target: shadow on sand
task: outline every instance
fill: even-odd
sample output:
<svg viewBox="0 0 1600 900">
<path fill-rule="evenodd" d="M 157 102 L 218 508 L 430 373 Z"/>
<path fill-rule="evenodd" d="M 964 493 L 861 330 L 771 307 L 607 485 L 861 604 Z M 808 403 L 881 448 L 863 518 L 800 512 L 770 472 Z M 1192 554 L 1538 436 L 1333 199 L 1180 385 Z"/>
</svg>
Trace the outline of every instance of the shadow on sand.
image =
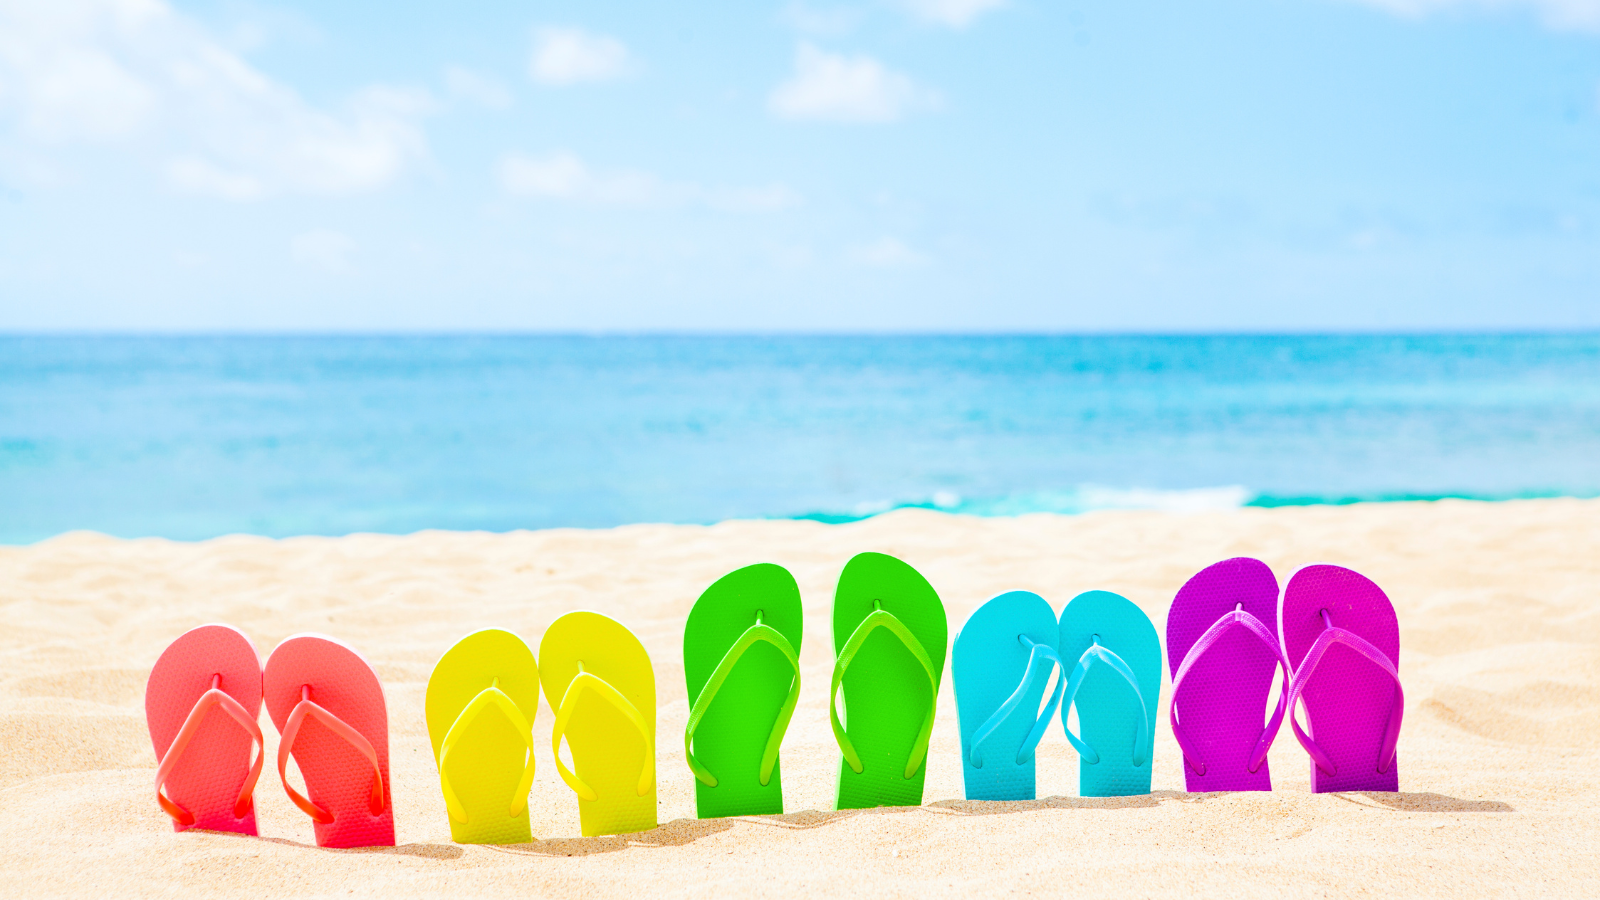
<svg viewBox="0 0 1600 900">
<path fill-rule="evenodd" d="M 1100 798 L 1055 796 L 1025 801 L 940 800 L 922 806 L 840 810 L 808 810 L 785 814 L 708 819 L 675 819 L 649 831 L 621 835 L 541 839 L 526 844 L 482 845 L 484 850 L 506 854 L 557 857 L 578 857 L 619 851 L 635 847 L 667 847 L 688 845 L 702 838 L 728 831 L 741 823 L 785 830 L 810 830 L 861 816 L 984 816 L 1017 814 L 1052 809 L 1132 809 L 1157 807 L 1164 801 L 1183 803 L 1203 803 L 1238 795 L 1226 792 L 1198 793 L 1159 790 L 1147 795 Z M 1495 813 L 1515 811 L 1510 804 L 1496 800 L 1467 800 L 1429 792 L 1353 792 L 1328 795 L 1344 802 L 1372 809 L 1418 813 L 1463 812 Z M 335 850 L 330 852 L 403 855 L 435 859 L 456 859 L 465 852 L 462 846 L 451 844 L 409 844 L 400 846 Z M 319 849 L 300 842 L 264 837 L 270 842 Z"/>
<path fill-rule="evenodd" d="M 1407 812 L 1465 812 L 1496 813 L 1516 811 L 1510 804 L 1497 800 L 1467 800 L 1429 792 L 1352 792 L 1331 794 L 1346 802 L 1370 808 L 1383 808 L 1394 811 Z"/>
</svg>

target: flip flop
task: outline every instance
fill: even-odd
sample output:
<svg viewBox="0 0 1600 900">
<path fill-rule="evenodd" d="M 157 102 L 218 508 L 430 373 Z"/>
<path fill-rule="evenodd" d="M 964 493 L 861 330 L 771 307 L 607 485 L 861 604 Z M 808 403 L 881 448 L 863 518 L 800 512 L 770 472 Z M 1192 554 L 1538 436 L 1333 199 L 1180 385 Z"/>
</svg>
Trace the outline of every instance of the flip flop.
<svg viewBox="0 0 1600 900">
<path fill-rule="evenodd" d="M 521 638 L 505 630 L 487 629 L 464 636 L 441 657 L 429 678 L 425 699 L 425 714 L 453 838 L 456 843 L 493 844 L 524 843 L 532 841 L 527 805 L 535 768 L 531 723 L 537 712 L 540 688 L 539 675 L 533 654 Z"/>
<path fill-rule="evenodd" d="M 313 819 L 315 840 L 319 847 L 343 848 L 394 845 L 386 704 L 379 680 L 369 663 L 354 649 L 336 639 L 316 634 L 297 634 L 286 639 L 269 655 L 264 672 L 264 698 L 270 717 L 281 734 L 276 762 L 283 786 L 294 804 Z M 307 788 L 303 796 L 288 783 L 286 765 L 292 754 Z"/>
<path fill-rule="evenodd" d="M 1156 630 L 1145 612 L 1121 595 L 1104 591 L 1088 591 L 1070 600 L 1060 616 L 1058 647 L 1063 660 L 1075 662 L 1061 706 L 1061 720 L 1067 737 L 1079 755 L 1079 796 L 1106 797 L 1150 794 L 1155 721 L 1161 682 L 1161 649 Z M 1082 737 L 1073 734 L 1068 724 L 1069 711 L 1076 705 Z"/>
<path fill-rule="evenodd" d="M 1061 672 L 1061 661 L 1056 651 L 1057 630 L 1054 611 L 1039 595 L 1026 591 L 1012 591 L 995 596 L 974 611 L 957 634 L 950 656 L 960 726 L 965 793 L 968 800 L 1032 800 L 1036 797 L 1035 749 L 1053 720 L 1066 681 L 1058 675 L 1048 706 L 1040 713 L 1040 702 L 1053 672 Z"/>
<path fill-rule="evenodd" d="M 157 803 L 172 819 L 175 832 L 196 828 L 253 835 L 258 834 L 252 795 L 264 761 L 264 738 L 257 723 L 262 699 L 261 661 L 253 644 L 242 632 L 226 625 L 210 624 L 194 628 L 173 641 L 159 657 L 147 681 L 145 701 L 148 728 L 158 761 L 155 785 Z M 213 710 L 224 712 L 227 716 L 209 715 Z"/>
<path fill-rule="evenodd" d="M 719 579 L 700 596 L 687 618 L 684 635 L 684 672 L 691 708 L 684 736 L 686 759 L 695 776 L 697 811 L 700 818 L 783 813 L 779 749 L 799 696 L 800 678 L 797 650 L 803 631 L 803 610 L 798 587 L 788 570 L 774 564 L 757 564 L 737 570 Z"/>
<path fill-rule="evenodd" d="M 1286 693 L 1293 732 L 1312 759 L 1311 782 L 1313 792 L 1398 791 L 1396 747 L 1404 712 L 1404 696 L 1398 673 L 1399 639 L 1397 616 L 1390 600 L 1375 583 L 1350 569 L 1322 563 L 1301 568 L 1288 580 L 1278 614 L 1284 652 L 1294 671 Z M 1292 712 L 1302 704 L 1310 734 L 1301 729 Z"/>
<path fill-rule="evenodd" d="M 832 624 L 836 657 L 830 692 L 830 719 L 841 752 L 836 809 L 921 805 L 926 759 L 946 653 L 947 627 L 944 609 L 935 591 L 915 569 L 898 559 L 878 553 L 861 553 L 847 563 L 837 584 Z M 842 687 L 850 729 L 848 733 L 838 714 L 838 699 Z"/>
<path fill-rule="evenodd" d="M 1242 556 L 1216 563 L 1192 577 L 1177 593 L 1167 619 L 1167 656 L 1173 680 L 1169 720 L 1185 761 L 1186 788 L 1189 792 L 1271 790 L 1270 769 L 1266 757 L 1286 710 L 1283 694 L 1264 729 L 1262 723 L 1276 668 L 1282 668 L 1287 685 L 1289 668 L 1279 645 L 1277 630 L 1277 583 L 1268 565 Z"/>
<path fill-rule="evenodd" d="M 547 702 L 557 715 L 551 739 L 555 764 L 562 779 L 578 795 L 582 835 L 589 836 L 640 832 L 657 826 L 655 743 L 656 694 L 653 672 L 648 655 L 636 637 L 622 625 L 598 613 L 581 611 L 566 614 L 551 624 L 540 643 L 540 677 Z M 574 768 L 568 769 L 560 753 L 563 737 L 569 743 Z"/>
</svg>

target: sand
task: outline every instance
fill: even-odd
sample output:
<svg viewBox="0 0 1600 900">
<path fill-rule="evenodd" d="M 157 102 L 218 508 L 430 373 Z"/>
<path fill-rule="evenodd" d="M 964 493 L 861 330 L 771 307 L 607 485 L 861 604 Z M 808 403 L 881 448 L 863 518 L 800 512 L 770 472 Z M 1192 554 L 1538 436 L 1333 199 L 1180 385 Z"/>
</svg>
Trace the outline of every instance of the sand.
<svg viewBox="0 0 1600 900">
<path fill-rule="evenodd" d="M 1600 501 L 1540 500 L 1502 503 L 1443 502 L 1174 514 L 1133 511 L 988 520 L 908 510 L 845 526 L 779 521 L 488 534 L 455 533 L 276 540 L 240 536 L 190 544 L 74 533 L 0 555 L 0 896 L 451 896 L 1081 894 L 1091 896 L 1600 895 Z M 930 755 L 924 807 L 830 812 L 838 756 L 827 722 L 830 599 L 839 568 L 855 551 L 892 552 L 921 569 L 945 599 L 953 634 L 975 606 L 1002 589 L 1034 589 L 1059 608 L 1079 590 L 1116 590 L 1143 606 L 1161 630 L 1174 591 L 1204 564 L 1239 554 L 1261 557 L 1283 577 L 1314 560 L 1354 566 L 1384 586 L 1398 607 L 1408 708 L 1399 750 L 1401 794 L 1311 795 L 1307 759 L 1286 727 L 1272 751 L 1273 793 L 1188 795 L 1162 701 L 1151 796 L 1098 800 L 1076 798 L 1076 759 L 1058 728 L 1040 746 L 1038 802 L 962 801 L 957 718 L 947 669 Z M 269 763 L 257 792 L 261 837 L 173 832 L 150 792 L 155 763 L 141 707 L 148 669 L 169 640 L 206 621 L 230 622 L 251 635 L 264 655 L 291 632 L 324 631 L 359 647 L 378 669 L 389 702 L 398 845 L 392 848 L 335 851 L 314 848 L 310 821 L 289 804 Z M 434 661 L 459 635 L 484 626 L 511 628 L 534 645 L 555 616 L 579 607 L 601 611 L 632 627 L 650 651 L 658 677 L 660 828 L 628 837 L 580 838 L 574 795 L 559 781 L 548 754 L 549 709 L 533 723 L 541 753 L 530 806 L 535 843 L 503 847 L 453 845 L 422 718 L 423 688 Z M 782 756 L 788 815 L 698 822 L 680 736 L 688 713 L 680 659 L 682 621 L 699 591 L 728 570 L 760 560 L 782 563 L 797 576 L 805 600 L 804 689 Z M 270 755 L 276 734 L 263 714 Z"/>
</svg>

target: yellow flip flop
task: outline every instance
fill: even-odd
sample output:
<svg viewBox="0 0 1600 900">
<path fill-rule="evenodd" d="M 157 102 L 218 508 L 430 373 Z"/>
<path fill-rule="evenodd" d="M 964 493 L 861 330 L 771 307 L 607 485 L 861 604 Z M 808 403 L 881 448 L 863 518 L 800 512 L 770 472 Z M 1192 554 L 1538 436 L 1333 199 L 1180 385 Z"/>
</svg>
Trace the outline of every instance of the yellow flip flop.
<svg viewBox="0 0 1600 900">
<path fill-rule="evenodd" d="M 464 636 L 437 662 L 426 688 L 425 713 L 454 842 L 484 844 L 526 843 L 532 840 L 527 804 L 535 769 L 531 725 L 538 707 L 540 676 L 533 654 L 521 638 L 504 630 L 487 629 Z"/>
<path fill-rule="evenodd" d="M 655 753 L 655 682 L 649 657 L 637 638 L 618 622 L 597 613 L 580 611 L 564 615 L 551 624 L 540 644 L 541 678 L 547 702 L 556 715 L 552 741 L 555 763 L 563 780 L 578 795 L 582 834 L 586 836 L 628 833 L 653 829 L 658 824 Z M 574 772 L 566 766 L 560 753 L 563 737 L 570 746 Z"/>
</svg>

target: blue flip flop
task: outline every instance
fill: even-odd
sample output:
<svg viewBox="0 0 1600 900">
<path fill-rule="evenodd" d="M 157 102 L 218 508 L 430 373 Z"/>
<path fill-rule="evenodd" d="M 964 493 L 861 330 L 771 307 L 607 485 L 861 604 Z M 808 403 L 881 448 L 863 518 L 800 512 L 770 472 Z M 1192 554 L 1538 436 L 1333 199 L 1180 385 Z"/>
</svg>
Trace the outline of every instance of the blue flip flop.
<svg viewBox="0 0 1600 900">
<path fill-rule="evenodd" d="M 1124 597 L 1105 591 L 1089 591 L 1075 597 L 1061 613 L 1057 648 L 1064 663 L 1074 665 L 1061 706 L 1061 719 L 1068 738 L 1080 756 L 1079 793 L 1083 797 L 1137 796 L 1150 793 L 1154 731 L 1162 668 L 1161 648 L 1154 625 L 1142 610 Z M 1069 710 L 1076 704 L 1082 737 L 1073 734 L 1068 724 Z"/>
<path fill-rule="evenodd" d="M 1030 800 L 1036 798 L 1035 748 L 1051 723 L 1064 686 L 1059 674 L 1048 707 L 1040 714 L 1040 700 L 1053 671 L 1063 671 L 1056 647 L 1057 626 L 1051 606 L 1038 595 L 1024 590 L 998 594 L 977 609 L 962 627 L 953 644 L 952 667 L 960 728 L 965 789 L 967 799 L 996 800 Z"/>
</svg>

